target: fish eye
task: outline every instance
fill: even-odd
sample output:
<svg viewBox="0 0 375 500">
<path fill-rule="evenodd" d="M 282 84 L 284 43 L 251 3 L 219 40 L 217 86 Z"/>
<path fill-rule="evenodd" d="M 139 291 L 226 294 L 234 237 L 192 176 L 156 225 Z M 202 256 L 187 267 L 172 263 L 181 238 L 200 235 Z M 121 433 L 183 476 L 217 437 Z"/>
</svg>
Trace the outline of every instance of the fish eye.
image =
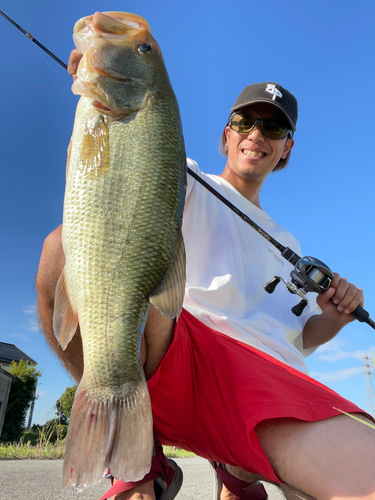
<svg viewBox="0 0 375 500">
<path fill-rule="evenodd" d="M 139 52 L 143 54 L 150 53 L 152 51 L 152 47 L 149 45 L 145 43 L 142 43 L 138 48 L 138 52 Z"/>
</svg>

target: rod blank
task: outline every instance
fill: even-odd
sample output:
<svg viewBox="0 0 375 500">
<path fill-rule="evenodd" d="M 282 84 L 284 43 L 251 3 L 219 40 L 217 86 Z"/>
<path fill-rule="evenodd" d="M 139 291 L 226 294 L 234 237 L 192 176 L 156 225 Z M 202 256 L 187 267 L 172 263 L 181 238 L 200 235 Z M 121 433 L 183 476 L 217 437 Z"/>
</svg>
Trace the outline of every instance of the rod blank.
<svg viewBox="0 0 375 500">
<path fill-rule="evenodd" d="M 37 40 L 29 33 L 27 32 L 19 25 L 2 11 L 0 9 L 0 14 L 4 17 L 12 24 L 43 50 L 49 55 L 64 68 L 67 69 L 67 65 L 56 56 Z"/>
</svg>

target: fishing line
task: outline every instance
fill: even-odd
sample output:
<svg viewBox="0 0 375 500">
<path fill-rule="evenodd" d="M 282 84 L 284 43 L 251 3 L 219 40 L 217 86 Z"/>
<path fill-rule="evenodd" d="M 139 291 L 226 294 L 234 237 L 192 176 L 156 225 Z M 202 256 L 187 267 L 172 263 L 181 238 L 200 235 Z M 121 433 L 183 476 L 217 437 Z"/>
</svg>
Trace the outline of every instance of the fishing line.
<svg viewBox="0 0 375 500">
<path fill-rule="evenodd" d="M 48 60 L 44 57 L 43 53 L 39 50 L 37 46 L 34 46 L 35 49 L 41 57 L 56 73 L 62 78 L 66 81 L 70 82 L 71 80 L 64 75 L 66 74 L 61 74 L 60 72 L 56 70 L 56 68 L 52 66 Z"/>
<path fill-rule="evenodd" d="M 310 292 L 321 293 L 329 288 L 334 277 L 332 271 L 321 261 L 312 257 L 301 257 L 289 248 L 282 245 L 230 202 L 188 167 L 187 168 L 188 173 L 234 212 L 244 221 L 280 251 L 282 257 L 292 264 L 294 268 L 290 274 L 291 278 L 291 283 L 286 281 L 280 276 L 275 276 L 271 281 L 264 285 L 265 291 L 272 294 L 279 282 L 283 282 L 291 293 L 298 295 L 301 299 L 300 303 L 292 308 L 292 312 L 297 316 L 301 315 L 308 302 L 305 297 L 306 293 Z M 0 9 L 0 14 L 2 15 L 63 67 L 67 70 L 67 65 L 34 38 L 31 34 L 27 32 L 2 11 Z M 375 323 L 370 317 L 369 313 L 361 306 L 357 306 L 357 308 L 351 313 L 358 321 L 366 323 L 375 330 Z"/>
</svg>

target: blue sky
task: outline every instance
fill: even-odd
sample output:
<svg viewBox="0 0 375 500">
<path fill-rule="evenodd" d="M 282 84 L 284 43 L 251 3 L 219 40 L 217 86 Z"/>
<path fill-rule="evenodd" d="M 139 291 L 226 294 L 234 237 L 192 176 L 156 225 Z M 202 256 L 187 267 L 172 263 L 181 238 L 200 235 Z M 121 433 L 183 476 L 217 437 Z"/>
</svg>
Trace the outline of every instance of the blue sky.
<svg viewBox="0 0 375 500">
<path fill-rule="evenodd" d="M 252 82 L 277 81 L 294 93 L 299 100 L 299 118 L 291 162 L 285 171 L 273 175 L 267 180 L 261 199 L 262 207 L 300 240 L 304 255 L 315 256 L 364 289 L 366 306 L 375 320 L 375 294 L 373 287 L 375 224 L 373 204 L 373 188 L 375 181 L 375 161 L 372 149 L 374 130 L 374 31 L 375 5 L 373 1 L 359 0 L 355 3 L 335 0 L 272 0 L 202 1 L 144 0 L 140 2 L 85 0 L 48 1 L 2 0 L 1 9 L 66 62 L 73 47 L 72 30 L 76 20 L 95 11 L 118 10 L 134 12 L 147 20 L 162 49 L 174 89 L 180 105 L 188 156 L 199 162 L 202 171 L 219 174 L 225 165 L 218 153 L 218 141 L 234 100 L 243 87 Z M 39 396 L 35 408 L 35 422 L 42 422 L 54 415 L 54 403 L 72 381 L 46 346 L 35 319 L 36 296 L 34 283 L 43 240 L 62 220 L 66 151 L 72 129 L 77 98 L 70 91 L 71 80 L 67 73 L 7 21 L 1 17 L 2 58 L 0 86 L 2 118 L 0 122 L 1 160 L 0 203 L 0 242 L 0 340 L 15 344 L 36 360 L 43 374 L 39 384 Z M 375 332 L 366 325 L 355 322 L 346 327 L 335 340 L 318 350 L 308 361 L 311 374 L 360 406 L 365 407 L 365 378 L 361 370 L 361 356 L 375 347 Z"/>
</svg>

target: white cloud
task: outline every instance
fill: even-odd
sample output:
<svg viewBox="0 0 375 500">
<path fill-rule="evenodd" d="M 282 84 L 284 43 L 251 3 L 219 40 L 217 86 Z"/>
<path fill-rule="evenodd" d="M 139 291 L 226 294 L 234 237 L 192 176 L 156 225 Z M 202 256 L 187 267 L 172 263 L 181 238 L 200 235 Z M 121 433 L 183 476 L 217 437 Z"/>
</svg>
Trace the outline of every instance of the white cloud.
<svg viewBox="0 0 375 500">
<path fill-rule="evenodd" d="M 26 306 L 23 311 L 25 314 L 29 316 L 27 319 L 27 323 L 26 330 L 30 332 L 33 332 L 40 331 L 39 323 L 38 320 L 37 309 L 36 305 L 29 305 L 31 306 Z"/>
<path fill-rule="evenodd" d="M 23 310 L 24 313 L 29 314 L 36 314 L 36 305 L 28 305 L 30 306 L 26 306 Z"/>
<path fill-rule="evenodd" d="M 33 339 L 28 335 L 28 331 L 30 333 L 40 332 L 39 320 L 38 319 L 37 306 L 34 304 L 23 307 L 23 312 L 25 320 L 14 327 L 15 333 L 8 334 L 7 337 L 14 337 L 18 338 L 23 341 L 28 342 Z"/>
<path fill-rule="evenodd" d="M 42 397 L 46 395 L 48 391 L 40 391 L 38 388 L 37 390 L 37 395 L 40 397 Z"/>
<path fill-rule="evenodd" d="M 27 342 L 31 341 L 31 339 L 27 334 L 17 333 L 11 333 L 13 334 L 8 334 L 7 337 L 18 338 L 23 341 Z"/>
<path fill-rule="evenodd" d="M 347 351 L 342 348 L 347 345 L 347 341 L 343 339 L 335 339 L 323 345 L 318 348 L 315 354 L 316 358 L 322 361 L 335 362 L 351 358 L 359 360 L 365 356 L 370 354 L 371 351 L 375 351 L 375 347 L 374 346 L 364 350 Z"/>
<path fill-rule="evenodd" d="M 363 373 L 363 369 L 360 367 L 351 367 L 353 368 L 348 368 L 328 373 L 318 373 L 316 372 L 310 373 L 310 376 L 315 379 L 322 383 L 342 381 L 353 377 L 358 374 Z"/>
</svg>

